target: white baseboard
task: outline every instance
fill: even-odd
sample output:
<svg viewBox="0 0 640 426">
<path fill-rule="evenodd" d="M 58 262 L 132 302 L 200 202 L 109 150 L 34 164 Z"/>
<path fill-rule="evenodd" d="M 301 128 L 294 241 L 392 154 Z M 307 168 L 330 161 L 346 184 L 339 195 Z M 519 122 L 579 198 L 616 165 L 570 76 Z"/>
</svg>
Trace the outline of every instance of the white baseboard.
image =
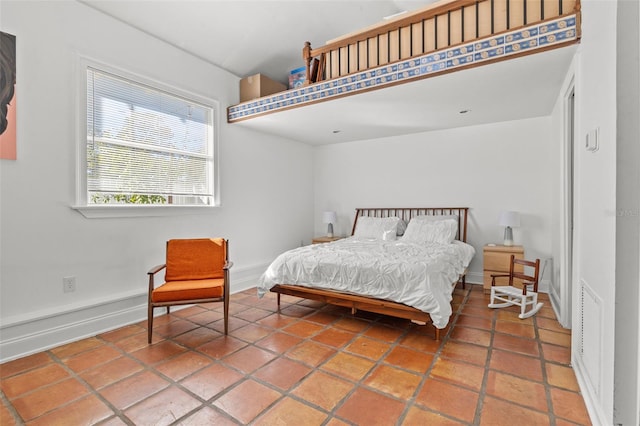
<svg viewBox="0 0 640 426">
<path fill-rule="evenodd" d="M 595 425 L 603 425 L 612 424 L 611 420 L 607 420 L 606 416 L 595 392 L 593 388 L 587 384 L 590 382 L 586 379 L 585 370 L 585 366 L 580 358 L 572 353 L 572 366 L 582 395 L 592 424 Z"/>
<path fill-rule="evenodd" d="M 147 316 L 147 291 L 138 291 L 116 295 L 109 298 L 91 300 L 79 305 L 70 305 L 61 307 L 55 310 L 44 310 L 2 320 L 0 327 L 0 363 L 19 358 L 131 324 L 145 320 Z M 241 268 L 231 268 L 231 294 L 236 293 L 256 286 L 259 277 L 266 270 L 268 263 Z"/>
</svg>

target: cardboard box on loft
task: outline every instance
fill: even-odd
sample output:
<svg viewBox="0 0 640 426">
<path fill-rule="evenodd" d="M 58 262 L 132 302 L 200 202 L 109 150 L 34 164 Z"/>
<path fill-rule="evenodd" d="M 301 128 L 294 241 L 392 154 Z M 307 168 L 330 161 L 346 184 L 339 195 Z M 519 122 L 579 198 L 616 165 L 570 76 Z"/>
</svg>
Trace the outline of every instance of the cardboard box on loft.
<svg viewBox="0 0 640 426">
<path fill-rule="evenodd" d="M 244 102 L 279 92 L 287 90 L 287 87 L 283 84 L 273 80 L 266 76 L 261 74 L 256 74 L 244 78 L 240 80 L 240 102 Z"/>
</svg>

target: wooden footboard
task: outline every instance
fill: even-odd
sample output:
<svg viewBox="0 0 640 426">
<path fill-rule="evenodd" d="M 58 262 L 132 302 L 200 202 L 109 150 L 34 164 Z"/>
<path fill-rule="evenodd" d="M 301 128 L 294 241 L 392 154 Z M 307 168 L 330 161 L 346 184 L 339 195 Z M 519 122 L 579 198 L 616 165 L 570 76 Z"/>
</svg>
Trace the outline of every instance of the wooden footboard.
<svg viewBox="0 0 640 426">
<path fill-rule="evenodd" d="M 386 300 L 372 298 L 363 296 L 323 289 L 304 287 L 284 284 L 280 284 L 273 287 L 271 291 L 277 294 L 278 309 L 280 306 L 280 295 L 284 294 L 307 299 L 315 300 L 334 305 L 350 308 L 353 315 L 359 310 L 369 312 L 378 313 L 395 317 L 407 319 L 421 323 L 432 323 L 431 316 L 427 313 L 407 305 Z M 440 330 L 434 326 L 435 332 L 435 340 L 440 340 Z"/>
</svg>

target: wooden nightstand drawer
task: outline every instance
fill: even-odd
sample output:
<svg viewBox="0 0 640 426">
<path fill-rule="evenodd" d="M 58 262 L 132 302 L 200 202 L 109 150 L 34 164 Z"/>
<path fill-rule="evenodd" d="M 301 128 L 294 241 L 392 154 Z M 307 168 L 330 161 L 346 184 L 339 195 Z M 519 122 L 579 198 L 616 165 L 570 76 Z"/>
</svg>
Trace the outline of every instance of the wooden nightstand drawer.
<svg viewBox="0 0 640 426">
<path fill-rule="evenodd" d="M 515 255 L 517 259 L 524 259 L 524 250 L 522 246 L 510 246 L 496 245 L 492 246 L 486 245 L 483 249 L 483 287 L 486 294 L 490 292 L 492 279 L 491 274 L 509 274 L 511 255 Z M 498 278 L 495 285 L 507 285 L 509 278 Z M 518 265 L 515 271 L 522 272 L 522 266 Z M 515 282 L 516 287 L 522 287 L 520 280 Z"/>
</svg>

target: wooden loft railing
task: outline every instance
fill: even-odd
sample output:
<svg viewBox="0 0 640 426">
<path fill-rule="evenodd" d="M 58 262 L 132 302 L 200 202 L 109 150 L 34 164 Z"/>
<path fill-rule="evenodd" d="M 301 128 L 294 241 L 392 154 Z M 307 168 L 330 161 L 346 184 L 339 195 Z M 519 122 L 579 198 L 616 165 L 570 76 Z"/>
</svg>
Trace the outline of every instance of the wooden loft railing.
<svg viewBox="0 0 640 426">
<path fill-rule="evenodd" d="M 455 46 L 463 43 L 522 28 L 566 15 L 579 13 L 579 0 L 456 0 L 437 3 L 397 19 L 330 41 L 324 46 L 312 49 L 309 42 L 304 43 L 303 54 L 307 69 L 307 84 L 336 78 L 372 68 Z"/>
<path fill-rule="evenodd" d="M 267 114 L 425 78 L 449 72 L 561 47 L 579 42 L 580 36 L 580 0 L 449 0 L 439 2 L 417 11 L 340 38 L 330 41 L 326 45 L 312 49 L 308 41 L 303 49 L 303 56 L 307 65 L 307 78 L 304 86 L 259 98 L 228 107 L 227 122 L 236 122 Z"/>
</svg>

